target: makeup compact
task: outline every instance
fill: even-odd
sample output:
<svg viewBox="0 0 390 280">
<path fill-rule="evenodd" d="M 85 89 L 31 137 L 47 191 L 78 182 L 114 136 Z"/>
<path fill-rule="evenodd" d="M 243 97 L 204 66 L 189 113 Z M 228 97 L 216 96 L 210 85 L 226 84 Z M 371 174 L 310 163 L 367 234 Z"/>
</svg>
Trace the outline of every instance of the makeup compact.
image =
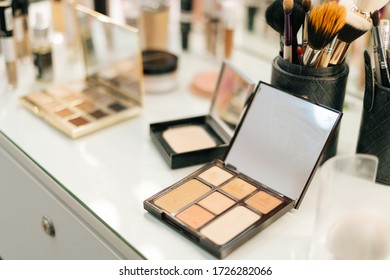
<svg viewBox="0 0 390 280">
<path fill-rule="evenodd" d="M 144 201 L 145 209 L 218 258 L 223 258 L 293 208 L 298 208 L 315 172 L 324 148 L 333 134 L 341 118 L 341 113 L 328 108 L 291 95 L 264 83 L 260 83 L 247 108 L 236 130 L 224 160 L 214 160 L 188 176 Z"/>
<path fill-rule="evenodd" d="M 75 16 L 78 27 L 78 32 L 83 51 L 83 57 L 85 62 L 86 78 L 80 81 L 74 81 L 67 84 L 50 85 L 43 90 L 26 95 L 21 98 L 21 103 L 28 109 L 70 137 L 77 138 L 135 116 L 139 114 L 143 106 L 143 82 L 141 50 L 138 31 L 132 27 L 118 23 L 112 19 L 78 4 L 75 9 Z"/>
<path fill-rule="evenodd" d="M 150 124 L 150 131 L 151 137 L 161 153 L 172 169 L 208 162 L 217 158 L 222 158 L 227 149 L 235 128 L 242 114 L 247 99 L 253 91 L 255 85 L 249 79 L 230 63 L 224 62 L 221 68 L 210 110 L 208 115 L 199 116 L 176 120 Z"/>
</svg>

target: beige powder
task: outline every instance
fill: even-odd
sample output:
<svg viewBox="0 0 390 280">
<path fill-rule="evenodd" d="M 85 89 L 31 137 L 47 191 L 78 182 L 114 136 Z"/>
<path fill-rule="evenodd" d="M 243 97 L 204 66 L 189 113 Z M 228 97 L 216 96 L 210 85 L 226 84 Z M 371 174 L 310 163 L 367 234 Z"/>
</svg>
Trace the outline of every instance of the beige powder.
<svg viewBox="0 0 390 280">
<path fill-rule="evenodd" d="M 190 179 L 192 180 L 187 181 L 178 187 L 172 190 L 166 194 L 159 198 L 154 201 L 155 205 L 156 205 L 165 210 L 172 213 L 177 211 L 189 204 L 210 190 L 210 187 L 195 179 Z"/>
<path fill-rule="evenodd" d="M 242 232 L 258 220 L 260 219 L 260 215 L 257 214 L 247 208 L 243 206 L 237 206 L 220 217 L 213 221 L 201 230 L 200 232 L 210 240 L 218 245 L 224 245 Z"/>
<path fill-rule="evenodd" d="M 216 146 L 216 143 L 203 127 L 196 125 L 191 125 L 187 126 L 176 127 L 170 128 L 163 132 L 162 136 L 172 149 L 175 153 L 182 153 L 214 147 Z"/>
</svg>

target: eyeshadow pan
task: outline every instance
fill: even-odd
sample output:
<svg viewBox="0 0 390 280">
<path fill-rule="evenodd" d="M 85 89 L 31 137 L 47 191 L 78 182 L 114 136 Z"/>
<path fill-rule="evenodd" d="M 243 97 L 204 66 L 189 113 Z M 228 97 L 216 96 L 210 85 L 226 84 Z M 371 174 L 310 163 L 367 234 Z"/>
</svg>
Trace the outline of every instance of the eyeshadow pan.
<svg viewBox="0 0 390 280">
<path fill-rule="evenodd" d="M 234 178 L 233 180 L 229 182 L 221 188 L 222 190 L 238 199 L 241 199 L 256 190 L 257 188 L 251 184 L 239 178 Z"/>
<path fill-rule="evenodd" d="M 237 206 L 213 221 L 202 229 L 199 231 L 206 237 L 218 245 L 223 245 L 238 235 L 258 220 L 260 219 L 260 215 L 259 215 L 254 212 L 243 206 Z"/>
<path fill-rule="evenodd" d="M 89 114 L 92 115 L 94 118 L 99 119 L 104 117 L 108 115 L 107 114 L 101 110 L 99 109 L 98 109 L 94 111 Z"/>
<path fill-rule="evenodd" d="M 172 213 L 177 211 L 189 204 L 209 191 L 211 189 L 208 186 L 196 179 L 192 179 L 188 181 L 177 187 L 161 197 L 156 199 L 154 202 L 154 204 L 167 211 Z"/>
<path fill-rule="evenodd" d="M 85 101 L 80 104 L 76 106 L 78 108 L 86 112 L 90 112 L 91 111 L 95 108 L 94 104 L 91 103 L 87 101 Z"/>
<path fill-rule="evenodd" d="M 28 99 L 37 104 L 41 104 L 39 105 L 45 104 L 52 101 L 53 99 L 53 98 L 44 92 L 36 92 L 38 93 L 31 94 L 27 96 Z"/>
<path fill-rule="evenodd" d="M 232 177 L 234 176 L 230 173 L 217 166 L 213 166 L 199 175 L 199 177 L 215 186 L 218 186 Z"/>
<path fill-rule="evenodd" d="M 60 105 L 61 107 L 61 103 L 58 102 L 54 100 L 52 101 L 47 103 L 40 106 L 43 108 L 50 111 L 55 111 Z"/>
<path fill-rule="evenodd" d="M 70 94 L 72 95 L 69 95 L 61 99 L 65 102 L 68 103 L 70 103 L 71 102 L 80 100 L 81 97 L 80 96 L 75 94 Z"/>
<path fill-rule="evenodd" d="M 222 194 L 219 192 L 214 192 L 197 203 L 200 205 L 211 212 L 218 215 L 230 207 L 235 204 L 235 201 Z"/>
<path fill-rule="evenodd" d="M 173 127 L 168 129 L 162 133 L 162 136 L 174 152 L 181 153 L 193 151 L 203 149 L 214 147 L 216 146 L 216 143 L 206 130 L 202 126 L 196 125 L 189 125 L 187 126 Z"/>
<path fill-rule="evenodd" d="M 191 227 L 195 229 L 199 228 L 214 218 L 215 216 L 211 213 L 199 206 L 195 204 L 190 207 L 177 215 L 175 216 L 179 219 Z"/>
<path fill-rule="evenodd" d="M 115 102 L 107 106 L 111 109 L 117 112 L 123 111 L 123 110 L 127 109 L 127 107 L 119 102 Z"/>
<path fill-rule="evenodd" d="M 64 118 L 69 116 L 75 113 L 71 110 L 67 108 L 64 109 L 56 112 L 57 115 Z"/>
<path fill-rule="evenodd" d="M 245 201 L 247 204 L 261 212 L 261 213 L 266 214 L 268 213 L 282 203 L 283 202 L 279 199 L 263 191 L 260 191 Z"/>
<path fill-rule="evenodd" d="M 89 121 L 82 117 L 78 117 L 70 120 L 68 121 L 77 126 L 81 126 L 89 123 Z"/>
</svg>

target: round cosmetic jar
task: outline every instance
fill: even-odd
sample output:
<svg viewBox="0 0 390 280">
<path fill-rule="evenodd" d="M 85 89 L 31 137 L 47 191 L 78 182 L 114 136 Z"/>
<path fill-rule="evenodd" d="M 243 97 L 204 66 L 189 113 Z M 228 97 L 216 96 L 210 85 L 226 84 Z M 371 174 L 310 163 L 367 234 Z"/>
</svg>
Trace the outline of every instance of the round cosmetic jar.
<svg viewBox="0 0 390 280">
<path fill-rule="evenodd" d="M 174 90 L 178 84 L 177 71 L 178 57 L 173 54 L 163 50 L 143 50 L 142 53 L 143 63 L 144 85 L 146 93 L 155 93 L 168 92 Z"/>
</svg>

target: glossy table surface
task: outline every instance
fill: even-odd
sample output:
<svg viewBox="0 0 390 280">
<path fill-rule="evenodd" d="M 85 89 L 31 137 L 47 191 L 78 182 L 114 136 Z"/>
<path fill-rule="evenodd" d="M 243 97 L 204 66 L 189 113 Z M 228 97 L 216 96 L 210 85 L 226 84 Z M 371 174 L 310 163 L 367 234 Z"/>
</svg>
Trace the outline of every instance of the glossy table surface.
<svg viewBox="0 0 390 280">
<path fill-rule="evenodd" d="M 196 166 L 171 170 L 153 143 L 149 135 L 149 123 L 207 114 L 211 100 L 192 94 L 188 88 L 193 76 L 200 71 L 219 70 L 220 62 L 195 54 L 186 54 L 182 53 L 179 60 L 178 77 L 179 85 L 177 89 L 171 92 L 157 94 L 145 93 L 144 108 L 140 116 L 112 126 L 76 140 L 72 140 L 23 108 L 17 99 L 35 88 L 45 86 L 34 81 L 31 65 L 26 64 L 19 68 L 22 83 L 15 91 L 7 91 L 3 77 L 0 84 L 0 131 L 10 139 L 16 146 L 30 157 L 44 170 L 53 177 L 73 196 L 87 206 L 86 211 L 92 211 L 105 222 L 108 226 L 136 249 L 144 259 L 213 259 L 214 257 L 153 217 L 143 209 L 143 200 L 174 183 L 201 166 Z M 316 175 L 299 210 L 292 210 L 233 252 L 227 259 L 307 259 L 315 215 L 318 185 L 318 179 Z M 341 125 L 338 154 L 354 154 L 361 114 L 361 100 L 347 94 L 345 110 Z M 271 74 L 271 64 L 263 59 L 238 49 L 233 54 L 232 63 L 244 72 L 255 82 L 261 81 L 269 82 Z M 390 188 L 375 185 L 389 197 Z M 263 47 L 268 45 L 267 53 L 277 53 L 266 41 Z M 80 67 L 76 63 L 73 67 L 78 72 Z"/>
</svg>

